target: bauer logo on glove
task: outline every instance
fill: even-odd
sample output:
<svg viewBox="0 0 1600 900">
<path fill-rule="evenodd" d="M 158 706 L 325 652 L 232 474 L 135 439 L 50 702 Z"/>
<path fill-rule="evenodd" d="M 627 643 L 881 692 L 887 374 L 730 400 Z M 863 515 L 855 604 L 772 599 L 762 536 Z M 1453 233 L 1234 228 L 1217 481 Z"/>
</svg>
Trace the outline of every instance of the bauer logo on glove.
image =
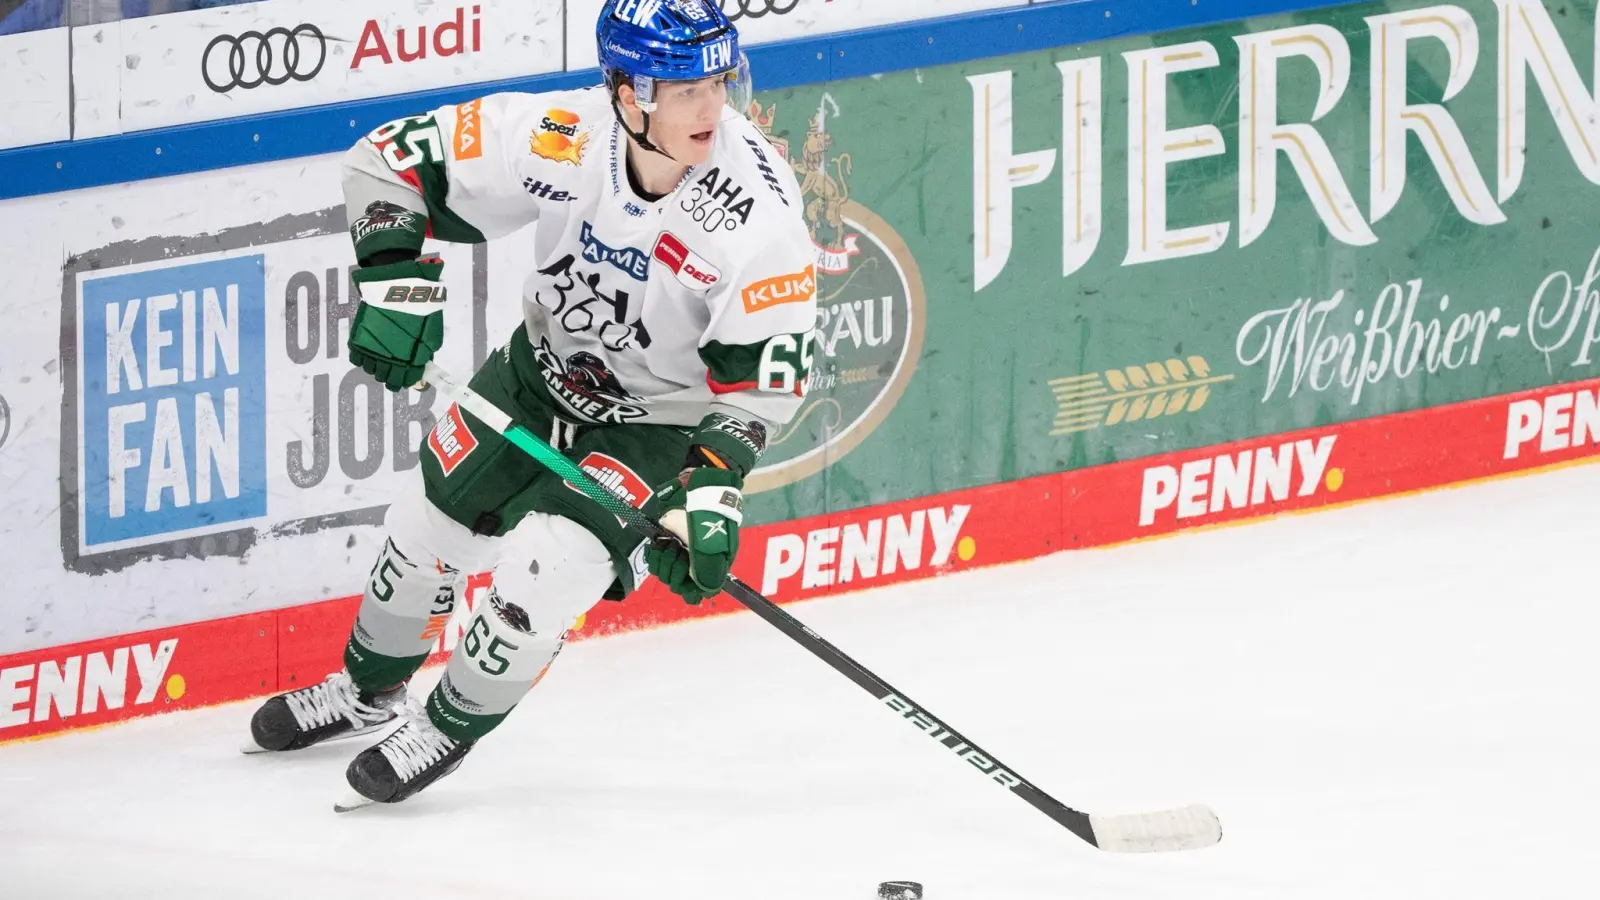
<svg viewBox="0 0 1600 900">
<path fill-rule="evenodd" d="M 443 344 L 444 333 L 443 313 L 433 305 L 445 301 L 447 291 L 440 283 L 444 263 L 435 256 L 360 267 L 351 275 L 361 299 L 352 324 L 348 347 L 350 361 L 392 391 L 403 390 L 421 382 L 424 368 Z"/>
<path fill-rule="evenodd" d="M 411 285 L 401 283 L 389 287 L 383 298 L 378 302 L 386 304 L 411 303 L 444 303 L 447 298 L 447 288 L 443 286 Z"/>
</svg>

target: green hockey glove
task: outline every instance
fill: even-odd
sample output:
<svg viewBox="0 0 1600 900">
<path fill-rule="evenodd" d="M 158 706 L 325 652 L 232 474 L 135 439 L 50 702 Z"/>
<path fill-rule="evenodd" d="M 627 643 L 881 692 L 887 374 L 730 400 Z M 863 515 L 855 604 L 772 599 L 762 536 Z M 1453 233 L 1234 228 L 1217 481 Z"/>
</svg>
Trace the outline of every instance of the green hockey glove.
<svg viewBox="0 0 1600 900">
<path fill-rule="evenodd" d="M 707 466 L 686 469 L 674 480 L 659 490 L 658 496 L 665 510 L 660 520 L 663 527 L 677 538 L 660 538 L 646 549 L 645 558 L 648 570 L 691 605 L 697 605 L 704 599 L 715 595 L 721 590 L 738 551 L 740 526 L 742 522 L 742 475 L 736 470 Z"/>
<path fill-rule="evenodd" d="M 660 523 L 678 539 L 662 538 L 646 549 L 647 569 L 692 606 L 720 592 L 737 554 L 742 513 L 742 489 L 745 475 L 754 469 L 766 444 L 767 428 L 760 420 L 719 411 L 706 414 L 692 437 L 684 468 L 676 479 L 657 491 L 664 510 Z"/>
<path fill-rule="evenodd" d="M 360 268 L 352 276 L 361 297 L 348 340 L 349 360 L 394 392 L 409 388 L 423 380 L 424 368 L 442 346 L 444 334 L 443 314 L 439 307 L 446 300 L 446 288 L 439 284 L 443 263 L 436 256 Z"/>
</svg>

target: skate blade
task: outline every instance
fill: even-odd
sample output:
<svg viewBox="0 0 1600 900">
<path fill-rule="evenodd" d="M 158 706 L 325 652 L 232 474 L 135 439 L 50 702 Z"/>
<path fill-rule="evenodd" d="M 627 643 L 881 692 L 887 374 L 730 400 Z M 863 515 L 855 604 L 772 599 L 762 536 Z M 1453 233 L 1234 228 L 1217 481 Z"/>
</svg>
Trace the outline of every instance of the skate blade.
<svg viewBox="0 0 1600 900">
<path fill-rule="evenodd" d="M 351 789 L 347 789 L 335 802 L 333 806 L 335 813 L 347 813 L 368 806 L 374 805 L 375 801 L 363 796 Z"/>
</svg>

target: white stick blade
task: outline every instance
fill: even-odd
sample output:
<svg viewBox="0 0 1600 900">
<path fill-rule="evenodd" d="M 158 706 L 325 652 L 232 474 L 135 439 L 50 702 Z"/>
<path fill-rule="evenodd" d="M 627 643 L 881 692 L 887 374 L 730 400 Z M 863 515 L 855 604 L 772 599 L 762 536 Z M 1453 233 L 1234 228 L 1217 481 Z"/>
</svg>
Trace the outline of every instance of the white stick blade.
<svg viewBox="0 0 1600 900">
<path fill-rule="evenodd" d="M 1204 805 L 1193 806 L 1151 813 L 1090 817 L 1098 848 L 1111 852 L 1161 852 L 1196 849 L 1214 845 L 1222 839 L 1221 822 L 1214 812 Z"/>
</svg>

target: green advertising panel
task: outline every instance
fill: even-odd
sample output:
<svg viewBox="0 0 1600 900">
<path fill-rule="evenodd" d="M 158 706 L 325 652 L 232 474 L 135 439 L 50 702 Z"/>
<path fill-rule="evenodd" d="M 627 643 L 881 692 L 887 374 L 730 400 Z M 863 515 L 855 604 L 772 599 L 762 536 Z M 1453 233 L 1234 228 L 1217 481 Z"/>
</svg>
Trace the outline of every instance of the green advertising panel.
<svg viewBox="0 0 1600 900">
<path fill-rule="evenodd" d="M 1453 6 L 1369 3 L 760 94 L 754 114 L 796 170 L 819 255 L 821 360 L 803 413 L 777 436 L 750 503 L 758 521 L 804 516 L 1588 378 L 1600 373 L 1600 131 L 1593 6 L 1542 4 L 1534 0 L 1472 0 Z"/>
</svg>

